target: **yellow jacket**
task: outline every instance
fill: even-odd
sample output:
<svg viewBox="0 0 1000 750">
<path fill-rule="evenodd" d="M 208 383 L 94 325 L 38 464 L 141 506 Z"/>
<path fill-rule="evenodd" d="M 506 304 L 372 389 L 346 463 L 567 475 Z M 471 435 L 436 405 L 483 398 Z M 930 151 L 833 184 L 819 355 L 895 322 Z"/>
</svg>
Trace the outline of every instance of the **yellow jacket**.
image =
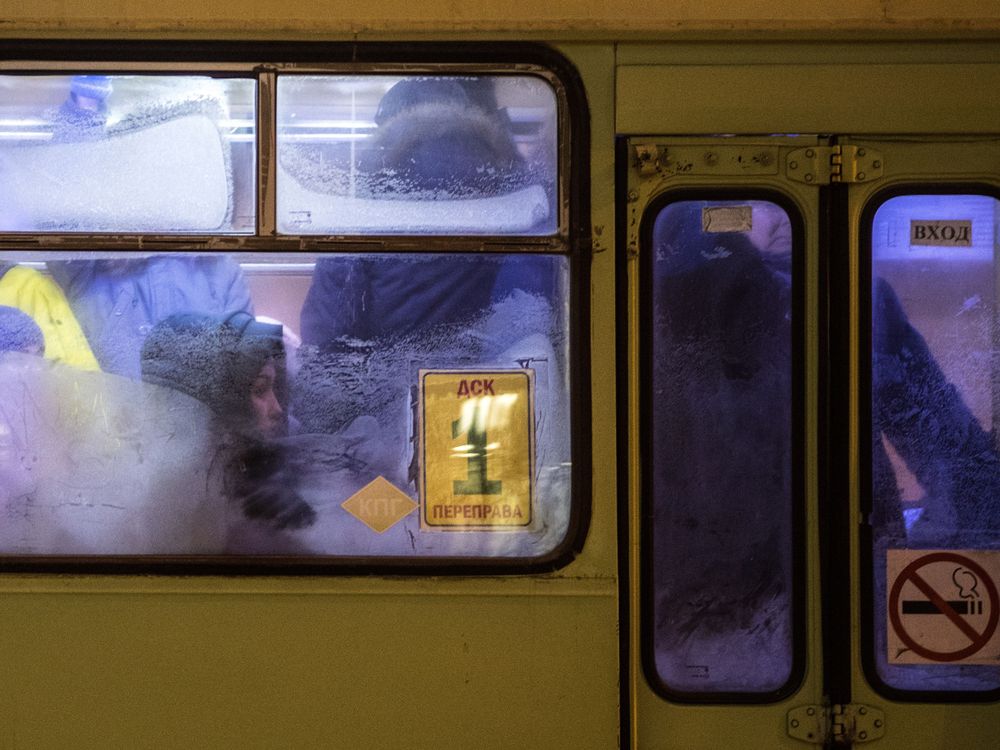
<svg viewBox="0 0 1000 750">
<path fill-rule="evenodd" d="M 96 371 L 100 369 L 85 336 L 60 287 L 51 279 L 33 269 L 21 266 L 12 266 L 5 273 L 0 265 L 0 305 L 15 307 L 33 318 L 43 332 L 45 343 L 45 357 L 80 369 Z"/>
</svg>

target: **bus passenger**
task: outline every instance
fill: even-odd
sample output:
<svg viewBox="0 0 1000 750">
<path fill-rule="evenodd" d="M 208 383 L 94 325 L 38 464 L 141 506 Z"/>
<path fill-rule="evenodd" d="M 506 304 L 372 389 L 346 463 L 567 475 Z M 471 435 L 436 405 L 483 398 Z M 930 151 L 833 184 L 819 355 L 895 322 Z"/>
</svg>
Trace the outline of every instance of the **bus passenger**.
<svg viewBox="0 0 1000 750">
<path fill-rule="evenodd" d="M 140 379 L 140 353 L 147 334 L 159 323 L 174 314 L 195 312 L 208 315 L 230 315 L 240 312 L 253 314 L 249 288 L 238 264 L 226 256 L 162 256 L 134 259 L 71 260 L 49 261 L 46 266 L 64 292 L 103 370 L 135 379 Z"/>
<path fill-rule="evenodd" d="M 1000 526 L 1000 459 L 992 435 L 983 429 L 955 386 L 949 382 L 923 337 L 909 321 L 895 291 L 885 279 L 876 278 L 873 290 L 872 402 L 872 459 L 873 525 L 894 544 L 904 544 L 908 537 L 943 545 L 961 543 L 976 546 L 993 537 Z M 922 515 L 908 530 L 904 528 L 901 500 L 896 475 L 882 441 L 884 435 L 927 493 Z"/>
<path fill-rule="evenodd" d="M 788 678 L 789 664 L 792 508 L 794 500 L 793 465 L 791 243 L 782 237 L 780 220 L 772 232 L 705 231 L 701 201 L 682 201 L 666 207 L 658 216 L 653 234 L 652 446 L 656 457 L 652 467 L 654 514 L 652 548 L 655 576 L 654 614 L 657 666 L 669 684 L 695 690 L 688 664 L 704 665 L 712 673 L 714 690 L 776 689 Z M 754 220 L 765 213 L 754 206 Z"/>
<path fill-rule="evenodd" d="M 261 521 L 278 530 L 305 527 L 315 520 L 314 510 L 290 487 L 277 487 L 265 480 L 283 469 L 282 450 L 268 442 L 286 433 L 284 361 L 281 326 L 257 322 L 250 314 L 238 313 L 230 316 L 183 314 L 170 316 L 153 329 L 142 350 L 142 372 L 144 381 L 177 390 L 200 401 L 209 407 L 217 421 L 224 448 L 229 451 L 225 461 L 227 494 L 240 504 L 244 517 Z"/>
<path fill-rule="evenodd" d="M 56 127 L 55 139 L 69 138 L 75 140 L 89 137 L 102 138 L 108 115 L 107 100 L 114 88 L 110 77 L 102 75 L 78 75 L 71 78 L 68 96 L 58 110 L 58 115 L 54 123 Z"/>
<path fill-rule="evenodd" d="M 16 308 L 5 306 L 0 306 L 0 354 L 7 352 L 15 352 L 40 356 L 44 351 L 44 339 L 42 331 L 32 318 Z"/>
<path fill-rule="evenodd" d="M 331 384 L 329 362 L 321 356 L 332 351 L 341 363 L 362 355 L 365 348 L 386 351 L 403 348 L 426 365 L 466 333 L 490 324 L 493 338 L 481 331 L 466 336 L 445 366 L 489 364 L 515 340 L 537 333 L 550 336 L 554 303 L 560 277 L 560 259 L 541 255 L 477 255 L 372 256 L 333 256 L 319 260 L 301 315 L 303 345 L 322 355 L 304 365 L 295 411 L 307 430 L 329 432 L 342 428 L 366 408 L 367 395 L 341 408 L 331 403 L 345 394 L 344 383 Z M 376 113 L 377 130 L 358 158 L 359 182 L 385 203 L 385 212 L 393 211 L 393 197 L 432 201 L 492 196 L 523 187 L 538 178 L 517 152 L 504 111 L 499 107 L 489 79 L 403 79 L 384 95 Z M 539 315 L 529 303 L 497 320 L 495 305 L 512 297 L 541 301 Z M 405 403 L 406 394 L 393 388 L 391 399 Z"/>
</svg>

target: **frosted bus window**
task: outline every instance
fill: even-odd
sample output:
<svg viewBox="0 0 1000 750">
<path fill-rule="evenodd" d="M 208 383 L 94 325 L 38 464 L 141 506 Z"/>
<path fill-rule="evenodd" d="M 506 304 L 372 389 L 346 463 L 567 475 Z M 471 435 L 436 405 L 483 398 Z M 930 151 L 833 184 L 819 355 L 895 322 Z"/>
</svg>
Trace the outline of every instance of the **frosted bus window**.
<svg viewBox="0 0 1000 750">
<path fill-rule="evenodd" d="M 278 142 L 277 207 L 279 232 L 290 234 L 362 234 L 367 233 L 547 235 L 558 229 L 556 175 L 557 102 L 552 87 L 541 78 L 525 76 L 285 76 L 277 80 Z"/>
<path fill-rule="evenodd" d="M 871 487 L 873 544 L 875 663 L 879 678 L 891 688 L 916 691 L 988 691 L 1000 688 L 1000 668 L 979 663 L 951 664 L 918 659 L 887 642 L 887 558 L 900 550 L 946 550 L 974 555 L 1000 549 L 1000 459 L 997 452 L 997 291 L 997 199 L 979 195 L 908 195 L 891 198 L 877 208 L 871 228 L 872 264 L 872 424 Z M 982 617 L 965 617 L 971 630 L 983 630 Z M 943 593 L 945 600 L 961 598 L 960 586 Z M 945 616 L 931 613 L 921 619 L 937 617 L 947 626 Z M 941 645 L 945 652 L 962 644 Z"/>
<path fill-rule="evenodd" d="M 299 254 L 192 255 L 68 254 L 10 251 L 0 269 L 0 553 L 6 555 L 288 555 L 300 557 L 540 557 L 555 551 L 568 533 L 571 498 L 568 347 L 568 260 L 562 255 L 415 254 L 318 256 Z"/>
<path fill-rule="evenodd" d="M 0 232 L 250 233 L 255 228 L 255 137 L 256 81 L 249 79 L 217 79 L 195 76 L 127 76 L 79 75 L 46 76 L 0 75 Z"/>
<path fill-rule="evenodd" d="M 669 690 L 681 693 L 767 693 L 779 690 L 790 681 L 793 667 L 793 476 L 794 404 L 792 314 L 792 234 L 788 215 L 775 203 L 755 200 L 736 203 L 688 201 L 669 204 L 656 215 L 650 238 L 648 345 L 651 389 L 646 394 L 650 431 L 644 466 L 648 472 L 652 526 L 648 536 L 651 559 L 652 648 L 657 676 Z"/>
</svg>

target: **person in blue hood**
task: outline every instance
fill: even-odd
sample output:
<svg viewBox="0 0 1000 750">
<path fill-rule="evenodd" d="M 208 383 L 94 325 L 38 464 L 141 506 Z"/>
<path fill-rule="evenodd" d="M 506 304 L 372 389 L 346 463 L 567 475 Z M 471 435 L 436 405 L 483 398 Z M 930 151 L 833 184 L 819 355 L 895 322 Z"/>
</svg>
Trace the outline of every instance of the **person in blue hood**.
<svg viewBox="0 0 1000 750">
<path fill-rule="evenodd" d="M 240 312 L 253 314 L 249 288 L 238 264 L 226 256 L 161 255 L 146 258 L 54 261 L 47 262 L 48 269 L 65 294 L 103 371 L 136 379 L 140 378 L 140 354 L 144 341 L 154 326 L 174 314 L 195 312 L 203 314 L 228 316 Z"/>
</svg>

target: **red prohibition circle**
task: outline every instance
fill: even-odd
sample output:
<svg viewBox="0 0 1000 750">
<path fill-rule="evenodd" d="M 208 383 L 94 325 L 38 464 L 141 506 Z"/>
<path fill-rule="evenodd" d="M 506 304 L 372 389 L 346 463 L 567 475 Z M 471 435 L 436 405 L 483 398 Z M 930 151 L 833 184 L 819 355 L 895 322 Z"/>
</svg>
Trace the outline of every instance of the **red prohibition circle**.
<svg viewBox="0 0 1000 750">
<path fill-rule="evenodd" d="M 891 589 L 888 605 L 890 621 L 900 640 L 916 654 L 929 660 L 940 662 L 955 662 L 971 656 L 985 646 L 995 633 L 1000 616 L 1000 608 L 997 587 L 983 568 L 975 562 L 963 556 L 949 552 L 935 552 L 916 559 L 906 566 L 897 577 Z M 986 626 L 983 631 L 969 646 L 954 652 L 936 652 L 917 643 L 904 629 L 899 611 L 899 599 L 903 584 L 913 576 L 919 568 L 937 562 L 950 562 L 962 565 L 978 575 L 986 590 L 989 597 L 990 612 Z"/>
</svg>

